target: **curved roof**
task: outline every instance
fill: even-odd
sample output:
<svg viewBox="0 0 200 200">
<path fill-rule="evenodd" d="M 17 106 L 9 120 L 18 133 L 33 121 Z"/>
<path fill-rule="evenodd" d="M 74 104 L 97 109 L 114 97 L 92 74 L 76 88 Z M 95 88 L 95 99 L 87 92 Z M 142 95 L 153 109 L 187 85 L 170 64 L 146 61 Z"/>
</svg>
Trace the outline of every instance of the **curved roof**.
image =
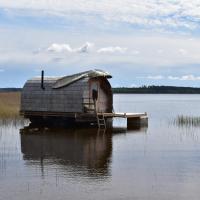
<svg viewBox="0 0 200 200">
<path fill-rule="evenodd" d="M 102 70 L 96 69 L 94 70 L 86 71 L 81 73 L 73 74 L 75 75 L 65 76 L 59 79 L 54 83 L 52 88 L 60 88 L 66 86 L 79 80 L 85 78 L 103 77 L 108 78 L 112 78 L 112 77 L 109 73 Z"/>
</svg>

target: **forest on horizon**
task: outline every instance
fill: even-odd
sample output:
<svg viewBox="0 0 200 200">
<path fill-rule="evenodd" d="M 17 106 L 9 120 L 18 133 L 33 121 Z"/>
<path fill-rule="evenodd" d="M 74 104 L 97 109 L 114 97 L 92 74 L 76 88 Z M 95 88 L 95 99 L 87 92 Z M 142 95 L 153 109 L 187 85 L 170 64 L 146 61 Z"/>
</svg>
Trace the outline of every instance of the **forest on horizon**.
<svg viewBox="0 0 200 200">
<path fill-rule="evenodd" d="M 113 93 L 116 94 L 200 94 L 200 88 L 194 87 L 188 87 L 170 86 L 156 86 L 152 85 L 154 86 L 150 86 L 132 87 L 120 87 L 112 88 Z M 18 92 L 22 91 L 22 88 L 0 88 L 0 92 Z"/>
</svg>

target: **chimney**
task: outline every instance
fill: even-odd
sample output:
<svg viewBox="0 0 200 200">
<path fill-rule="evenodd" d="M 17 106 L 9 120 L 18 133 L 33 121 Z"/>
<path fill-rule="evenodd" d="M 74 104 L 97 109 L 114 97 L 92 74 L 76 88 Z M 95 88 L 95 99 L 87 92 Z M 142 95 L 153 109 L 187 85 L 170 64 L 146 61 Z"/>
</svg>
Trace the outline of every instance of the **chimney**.
<svg viewBox="0 0 200 200">
<path fill-rule="evenodd" d="M 44 90 L 45 89 L 44 84 L 44 71 L 42 69 L 41 74 L 41 88 Z"/>
</svg>

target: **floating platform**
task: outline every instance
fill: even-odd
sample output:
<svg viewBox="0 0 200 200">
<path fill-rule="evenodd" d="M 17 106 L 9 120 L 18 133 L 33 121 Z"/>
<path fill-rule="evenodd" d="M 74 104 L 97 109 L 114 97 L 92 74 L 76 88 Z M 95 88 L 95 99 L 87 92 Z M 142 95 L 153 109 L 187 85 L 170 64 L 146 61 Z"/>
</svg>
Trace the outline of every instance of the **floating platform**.
<svg viewBox="0 0 200 200">
<path fill-rule="evenodd" d="M 79 122 L 87 122 L 85 121 L 91 122 L 89 121 L 97 122 L 99 128 L 106 128 L 106 122 L 110 122 L 113 118 L 122 118 L 127 119 L 127 128 L 131 128 L 136 126 L 140 126 L 144 125 L 147 126 L 148 122 L 148 118 L 147 113 L 121 113 L 116 112 L 108 113 L 100 112 L 100 113 L 93 114 L 95 113 L 87 113 L 79 115 L 76 115 L 76 121 Z"/>
<path fill-rule="evenodd" d="M 134 118 L 147 117 L 147 113 L 97 113 L 97 115 L 104 115 L 104 117 L 111 118 L 119 117 L 120 118 L 128 118 L 126 119 Z"/>
<path fill-rule="evenodd" d="M 127 128 L 131 128 L 140 125 L 138 126 L 147 125 L 148 123 L 148 118 L 147 113 L 97 113 L 97 117 L 102 116 L 104 116 L 102 117 L 106 119 L 109 118 L 123 118 L 127 119 Z M 98 122 L 98 125 L 100 128 L 99 124 Z"/>
</svg>

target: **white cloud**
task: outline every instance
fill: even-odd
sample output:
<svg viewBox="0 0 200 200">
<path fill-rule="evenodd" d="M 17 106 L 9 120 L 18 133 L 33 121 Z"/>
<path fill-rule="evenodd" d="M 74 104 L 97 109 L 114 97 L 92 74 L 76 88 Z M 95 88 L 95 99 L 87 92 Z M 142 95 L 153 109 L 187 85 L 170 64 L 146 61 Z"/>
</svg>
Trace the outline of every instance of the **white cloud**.
<svg viewBox="0 0 200 200">
<path fill-rule="evenodd" d="M 200 80 L 200 76 L 195 76 L 191 74 L 189 75 L 185 75 L 180 77 L 176 76 L 168 76 L 168 79 L 173 80 L 189 81 L 199 81 Z"/>
<path fill-rule="evenodd" d="M 163 54 L 164 52 L 164 50 L 162 49 L 158 49 L 157 52 L 159 54 Z"/>
<path fill-rule="evenodd" d="M 168 79 L 171 80 L 179 80 L 180 78 L 176 76 L 168 76 Z"/>
<path fill-rule="evenodd" d="M 61 53 L 62 52 L 72 52 L 73 51 L 71 47 L 67 44 L 60 44 L 54 43 L 48 47 L 47 50 L 49 52 Z"/>
<path fill-rule="evenodd" d="M 136 77 L 140 79 L 145 79 L 160 80 L 165 79 L 172 80 L 187 81 L 198 81 L 200 80 L 200 76 L 195 76 L 191 74 L 190 75 L 176 76 L 172 76 L 172 75 L 165 77 L 167 76 L 159 75 L 154 76 L 148 75 L 150 76 L 146 76 Z"/>
<path fill-rule="evenodd" d="M 199 54 L 200 50 L 200 40 L 198 37 L 174 35 L 149 35 L 148 32 L 142 35 L 129 34 L 125 35 L 121 34 L 106 34 L 102 35 L 90 34 L 86 37 L 84 35 L 84 39 L 90 43 L 95 41 L 95 45 L 93 48 L 85 43 L 88 54 L 81 54 L 83 47 L 82 43 L 84 43 L 82 35 L 81 34 L 77 36 L 71 33 L 67 36 L 61 32 L 56 32 L 49 30 L 42 31 L 40 30 L 32 30 L 28 31 L 18 30 L 15 31 L 15 37 L 13 37 L 13 32 L 12 28 L 0 33 L 0 41 L 1 45 L 0 50 L 1 55 L 0 60 L 0 65 L 5 65 L 6 63 L 10 63 L 14 66 L 24 63 L 38 63 L 46 65 L 50 65 L 51 60 L 52 62 L 59 61 L 59 63 L 67 63 L 72 62 L 86 66 L 90 64 L 93 66 L 98 65 L 107 66 L 115 64 L 130 65 L 129 70 L 139 69 L 140 67 L 141 72 L 145 72 L 151 75 L 163 74 L 160 70 L 165 69 L 170 70 L 173 75 L 177 72 L 184 74 L 193 74 L 198 73 L 198 67 L 200 63 L 200 58 Z M 117 47 L 123 48 L 126 47 L 127 49 L 125 53 L 97 53 L 98 49 L 109 47 Z M 55 46 L 51 45 L 53 43 L 60 45 L 63 52 L 56 54 L 57 48 L 56 47 L 53 53 L 46 50 Z M 180 54 L 179 49 L 184 49 L 188 53 L 184 56 Z M 134 55 L 133 51 L 139 51 L 139 54 Z M 162 54 L 158 54 L 158 50 L 162 50 Z M 69 44 L 69 48 L 65 47 Z M 152 69 L 157 71 L 149 71 Z M 37 51 L 33 52 L 34 48 Z M 70 51 L 69 53 L 66 49 Z M 56 58 L 61 58 L 60 60 Z"/>
<path fill-rule="evenodd" d="M 179 53 L 183 55 L 186 55 L 188 53 L 187 50 L 181 48 L 180 50 L 179 48 Z"/>
<path fill-rule="evenodd" d="M 193 75 L 185 75 L 181 77 L 181 80 L 190 80 L 195 81 L 196 80 L 200 80 L 200 79 L 199 75 L 198 77 Z"/>
<path fill-rule="evenodd" d="M 107 21 L 111 21 L 122 22 L 141 25 L 147 26 L 151 26 L 160 27 L 166 26 L 174 28 L 178 27 L 182 27 L 192 29 L 199 26 L 200 12 L 199 0 L 178 0 L 174 1 L 170 0 L 145 0 L 141 1 L 135 0 L 115 0 L 115 2 L 108 0 L 94 1 L 96 0 L 72 0 L 74 1 L 66 0 L 67 1 L 59 0 L 40 0 L 42 1 L 34 0 L 19 0 L 15 1 L 1 0 L 0 3 L 0 7 L 8 10 L 13 9 L 16 13 L 16 10 L 26 10 L 28 14 L 32 13 L 28 10 L 37 11 L 41 16 L 41 13 L 48 15 L 48 14 L 62 16 L 78 15 L 80 16 L 98 16 Z"/>
<path fill-rule="evenodd" d="M 76 48 L 72 48 L 69 44 L 62 44 L 54 43 L 47 48 L 48 53 L 49 52 L 58 53 L 70 52 L 71 53 L 75 52 L 73 53 L 87 53 L 91 50 L 94 45 L 92 43 L 86 42 L 85 44 L 80 47 Z"/>
<path fill-rule="evenodd" d="M 160 75 L 156 75 L 154 76 L 151 75 L 147 76 L 141 76 L 136 78 L 142 79 L 146 79 L 159 80 L 164 79 L 164 76 Z"/>
<path fill-rule="evenodd" d="M 98 50 L 96 51 L 99 53 L 125 53 L 127 49 L 128 48 L 124 48 L 117 46 L 115 47 L 107 47 L 101 48 Z"/>
<path fill-rule="evenodd" d="M 140 51 L 136 50 L 134 50 L 131 52 L 133 55 L 137 55 L 140 54 Z"/>
</svg>

